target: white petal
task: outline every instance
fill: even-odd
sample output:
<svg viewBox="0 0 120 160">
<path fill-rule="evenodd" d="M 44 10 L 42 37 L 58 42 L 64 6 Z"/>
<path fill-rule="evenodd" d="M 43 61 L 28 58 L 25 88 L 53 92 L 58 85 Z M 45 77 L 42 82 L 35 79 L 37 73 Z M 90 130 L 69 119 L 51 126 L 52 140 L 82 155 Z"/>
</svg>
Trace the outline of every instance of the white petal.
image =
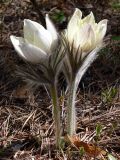
<svg viewBox="0 0 120 160">
<path fill-rule="evenodd" d="M 88 29 L 86 39 L 87 37 L 86 42 L 83 46 L 83 50 L 86 52 L 90 52 L 92 50 L 96 47 L 95 44 L 96 46 L 95 41 L 95 34 L 93 29 L 91 25 L 90 25 Z"/>
<path fill-rule="evenodd" d="M 95 38 L 94 32 L 90 24 L 86 24 L 82 26 L 81 29 L 80 29 L 76 32 L 75 39 L 75 44 L 77 49 L 79 46 L 82 47 L 87 43 L 89 42 L 89 39 L 92 39 L 94 42 Z"/>
<path fill-rule="evenodd" d="M 75 38 L 75 44 L 76 50 L 79 46 L 82 50 L 82 52 L 87 52 L 87 53 L 93 49 L 95 45 L 95 34 L 90 24 L 86 24 L 88 25 L 84 25 L 81 29 L 82 30 L 78 30 L 80 31 L 76 33 Z"/>
<path fill-rule="evenodd" d="M 102 20 L 97 24 L 100 25 L 105 25 L 107 28 L 107 24 L 108 20 L 106 19 Z"/>
<path fill-rule="evenodd" d="M 67 32 L 69 40 L 72 42 L 77 29 L 80 27 L 79 24 L 79 22 L 82 16 L 82 12 L 78 9 L 76 7 L 75 11 L 68 24 L 67 30 L 68 34 Z"/>
<path fill-rule="evenodd" d="M 84 22 L 82 23 L 87 23 L 93 25 L 94 25 L 95 21 L 95 19 L 93 13 L 92 12 L 82 20 Z"/>
<path fill-rule="evenodd" d="M 54 25 L 53 24 L 50 19 L 47 13 L 46 18 L 46 24 L 47 30 L 51 33 L 53 40 L 57 40 L 58 38 L 57 32 Z"/>
<path fill-rule="evenodd" d="M 48 13 L 46 16 L 46 24 L 47 30 L 51 33 L 52 37 L 51 51 L 55 51 L 54 50 L 56 47 L 58 43 L 58 35 L 54 25 L 53 24 L 49 18 Z"/>
<path fill-rule="evenodd" d="M 98 23 L 97 31 L 96 35 L 97 33 L 97 41 L 101 41 L 104 37 L 106 33 L 107 28 L 107 24 L 108 20 L 106 19 L 103 20 Z"/>
<path fill-rule="evenodd" d="M 35 28 L 34 29 L 33 25 L 30 25 L 32 24 L 28 22 L 31 20 L 25 19 L 24 20 L 24 39 L 26 39 L 29 43 L 34 44 Z"/>
<path fill-rule="evenodd" d="M 10 38 L 16 51 L 19 55 L 19 56 L 28 61 L 34 63 L 39 63 L 46 58 L 46 53 L 42 50 L 40 48 L 36 47 L 31 44 L 28 43 L 24 41 L 25 40 L 21 37 L 10 36 Z"/>
<path fill-rule="evenodd" d="M 36 22 L 32 21 L 28 19 L 25 19 L 24 22 L 24 36 L 25 40 L 28 40 L 26 41 L 40 48 L 46 52 L 50 52 L 50 49 L 52 41 L 52 37 L 51 35 L 43 26 Z"/>
<path fill-rule="evenodd" d="M 76 22 L 82 18 L 82 12 L 77 8 L 76 8 L 70 20 L 68 25 L 72 26 L 72 25 L 76 24 Z"/>
<path fill-rule="evenodd" d="M 17 38 L 18 37 L 12 36 L 11 34 L 10 39 L 11 39 L 11 41 L 17 53 L 20 55 L 22 58 L 26 59 L 26 58 L 20 47 L 19 46 L 20 45 L 20 42 L 22 40 L 22 37 Z M 19 39 L 19 40 L 18 40 Z M 21 40 L 20 39 L 21 39 Z"/>
</svg>

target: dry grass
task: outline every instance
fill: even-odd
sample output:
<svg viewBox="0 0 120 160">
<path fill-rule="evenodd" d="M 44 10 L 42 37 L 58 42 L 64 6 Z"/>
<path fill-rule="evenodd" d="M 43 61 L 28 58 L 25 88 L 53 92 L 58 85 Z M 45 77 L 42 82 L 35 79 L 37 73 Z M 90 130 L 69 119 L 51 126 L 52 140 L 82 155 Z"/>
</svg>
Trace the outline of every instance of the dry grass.
<svg viewBox="0 0 120 160">
<path fill-rule="evenodd" d="M 66 146 L 64 150 L 60 153 L 55 149 L 54 138 L 54 125 L 52 119 L 52 109 L 50 104 L 50 100 L 39 96 L 29 96 L 29 99 L 27 94 L 27 96 L 23 98 L 16 98 L 12 96 L 10 100 L 6 100 L 6 104 L 2 105 L 1 103 L 0 112 L 0 140 L 1 150 L 0 154 L 1 158 L 5 158 L 20 159 L 32 159 L 32 158 L 37 160 L 36 156 L 41 159 L 55 159 L 55 157 L 58 159 L 64 159 L 68 157 L 73 157 L 70 159 L 74 159 L 74 156 L 79 157 L 79 152 L 73 148 L 72 151 L 70 146 Z M 119 147 L 120 143 L 119 139 L 120 135 L 120 126 L 118 122 L 120 122 L 120 112 L 119 105 L 120 107 L 119 101 L 115 100 L 111 104 L 107 104 L 101 103 L 100 97 L 95 96 L 91 97 L 91 101 L 84 97 L 80 95 L 76 104 L 77 108 L 78 124 L 77 135 L 82 139 L 84 139 L 84 141 L 94 143 L 95 133 L 95 128 L 98 123 L 102 125 L 103 129 L 101 135 L 99 139 L 99 146 L 105 150 L 111 153 L 117 157 L 119 157 Z M 63 112 L 65 109 L 63 105 Z"/>
</svg>

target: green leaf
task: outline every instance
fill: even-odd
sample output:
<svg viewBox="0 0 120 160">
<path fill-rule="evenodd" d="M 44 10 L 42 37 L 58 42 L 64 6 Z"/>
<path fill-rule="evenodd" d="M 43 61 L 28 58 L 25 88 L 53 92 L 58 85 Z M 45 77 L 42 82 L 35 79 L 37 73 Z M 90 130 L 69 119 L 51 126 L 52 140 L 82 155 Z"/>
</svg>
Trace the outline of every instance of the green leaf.
<svg viewBox="0 0 120 160">
<path fill-rule="evenodd" d="M 60 23 L 64 22 L 66 18 L 64 12 L 61 10 L 56 10 L 54 14 L 53 13 L 52 17 L 56 22 L 60 22 Z"/>
<path fill-rule="evenodd" d="M 110 154 L 108 154 L 108 160 L 118 160 Z"/>
<path fill-rule="evenodd" d="M 96 129 L 96 136 L 100 136 L 100 134 L 102 130 L 102 125 L 101 124 L 97 124 Z"/>
<path fill-rule="evenodd" d="M 80 153 L 81 158 L 85 153 L 84 147 L 80 147 L 79 149 Z"/>
<path fill-rule="evenodd" d="M 116 9 L 120 9 L 120 3 L 118 2 L 119 3 L 114 3 L 110 6 L 112 6 L 112 8 Z"/>
<path fill-rule="evenodd" d="M 102 95 L 103 102 L 107 103 L 111 102 L 114 97 L 115 97 L 117 93 L 117 89 L 114 87 L 113 87 L 109 88 L 109 89 L 104 91 L 101 93 Z"/>
<path fill-rule="evenodd" d="M 118 41 L 120 40 L 120 36 L 112 36 L 112 38 L 110 39 Z"/>
<path fill-rule="evenodd" d="M 64 149 L 65 147 L 65 140 L 62 136 L 60 139 L 60 145 L 61 149 Z"/>
</svg>

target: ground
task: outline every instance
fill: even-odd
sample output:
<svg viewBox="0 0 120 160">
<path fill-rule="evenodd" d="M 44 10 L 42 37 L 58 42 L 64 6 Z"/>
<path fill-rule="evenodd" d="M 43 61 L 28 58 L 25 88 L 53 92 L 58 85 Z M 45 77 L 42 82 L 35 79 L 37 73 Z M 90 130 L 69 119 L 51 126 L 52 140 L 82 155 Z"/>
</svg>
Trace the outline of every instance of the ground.
<svg viewBox="0 0 120 160">
<path fill-rule="evenodd" d="M 0 160 L 39 160 L 56 159 L 60 160 L 65 159 L 76 160 L 81 159 L 86 160 L 92 159 L 86 154 L 80 159 L 80 151 L 73 146 L 74 145 L 66 144 L 59 152 L 55 147 L 54 124 L 52 118 L 52 107 L 50 98 L 44 87 L 40 87 L 33 92 L 27 87 L 26 83 L 21 80 L 21 78 L 16 75 L 16 63 L 18 66 L 21 62 L 12 45 L 9 37 L 10 35 L 23 36 L 23 20 L 26 18 L 40 22 L 44 25 L 44 14 L 49 13 L 57 28 L 60 31 L 65 28 L 68 20 L 76 7 L 80 8 L 86 16 L 92 10 L 97 20 L 98 21 L 105 18 L 108 19 L 107 45 L 104 49 L 100 51 L 99 56 L 89 69 L 83 78 L 80 84 L 76 102 L 77 118 L 77 136 L 81 138 L 82 141 L 94 144 L 96 143 L 95 137 L 96 127 L 98 123 L 102 127 L 102 131 L 99 138 L 98 137 L 97 145 L 105 151 L 113 155 L 116 159 L 120 159 L 120 38 L 119 34 L 120 28 L 119 24 L 120 8 L 119 1 L 112 0 L 92 1 L 87 0 L 71 1 L 67 0 L 51 1 L 45 0 L 41 1 L 29 0 L 24 0 L 20 1 L 14 0 L 2 0 L 0 3 Z M 63 112 L 63 116 L 65 116 L 66 110 L 65 104 L 60 103 Z M 64 81 L 59 87 L 65 88 Z M 65 125 L 65 121 L 63 121 L 63 131 Z M 60 100 L 64 97 L 61 95 Z M 65 137 L 65 130 L 63 135 Z M 60 79 L 60 85 L 61 83 L 61 77 Z"/>
</svg>

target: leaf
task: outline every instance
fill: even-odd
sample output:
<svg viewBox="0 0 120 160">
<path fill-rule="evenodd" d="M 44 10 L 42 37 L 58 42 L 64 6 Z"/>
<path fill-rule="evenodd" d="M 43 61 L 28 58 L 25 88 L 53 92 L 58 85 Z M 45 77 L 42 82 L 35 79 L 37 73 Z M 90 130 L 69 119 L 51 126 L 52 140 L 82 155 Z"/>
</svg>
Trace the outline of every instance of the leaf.
<svg viewBox="0 0 120 160">
<path fill-rule="evenodd" d="M 118 160 L 110 154 L 108 154 L 108 160 Z"/>
<path fill-rule="evenodd" d="M 84 152 L 84 147 L 80 147 L 80 156 L 82 157 L 84 155 L 85 151 Z"/>
<path fill-rule="evenodd" d="M 73 145 L 79 149 L 79 148 L 83 147 L 86 154 L 88 154 L 90 156 L 95 157 L 93 156 L 98 156 L 102 154 L 102 155 L 106 155 L 106 151 L 105 151 L 98 147 L 92 144 L 89 144 L 83 141 L 81 141 L 79 137 L 75 136 L 69 137 L 71 136 L 67 135 L 67 138 Z"/>
<path fill-rule="evenodd" d="M 66 19 L 64 12 L 61 10 L 56 9 L 53 14 L 52 16 L 53 20 L 55 20 L 57 22 L 61 23 L 65 21 Z"/>
<path fill-rule="evenodd" d="M 60 140 L 60 148 L 63 150 L 65 147 L 65 141 L 63 137 L 61 137 Z"/>
<path fill-rule="evenodd" d="M 102 130 L 102 128 L 101 124 L 97 124 L 96 129 L 96 136 L 99 137 Z"/>
<path fill-rule="evenodd" d="M 120 9 L 120 3 L 119 2 L 117 3 L 118 2 L 112 4 L 112 8 L 116 9 Z"/>
<path fill-rule="evenodd" d="M 112 38 L 111 36 L 112 40 L 120 41 L 118 40 L 120 40 L 120 36 L 112 36 Z"/>
</svg>

